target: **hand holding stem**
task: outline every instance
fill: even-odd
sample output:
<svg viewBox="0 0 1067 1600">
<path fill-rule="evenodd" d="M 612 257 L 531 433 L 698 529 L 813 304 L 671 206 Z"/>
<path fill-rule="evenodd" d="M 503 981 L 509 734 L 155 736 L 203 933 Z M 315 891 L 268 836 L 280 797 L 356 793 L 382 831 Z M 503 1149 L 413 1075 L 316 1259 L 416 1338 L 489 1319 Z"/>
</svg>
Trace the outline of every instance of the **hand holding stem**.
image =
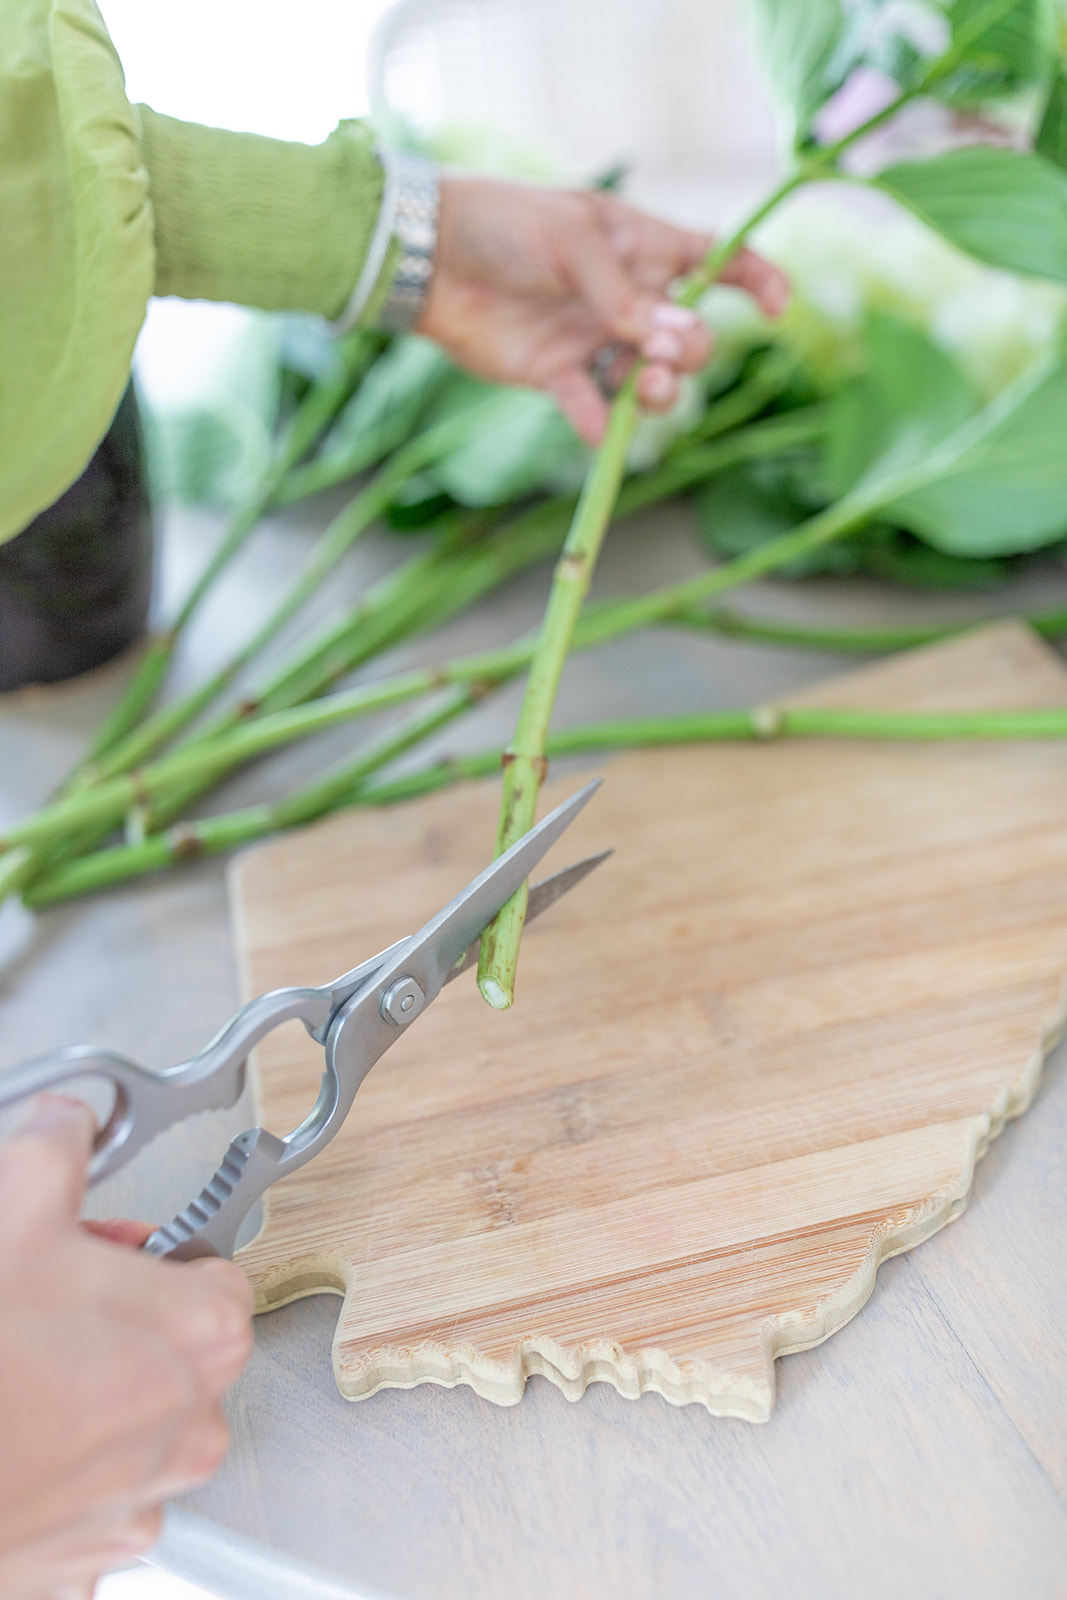
<svg viewBox="0 0 1067 1600">
<path fill-rule="evenodd" d="M 613 404 L 604 439 L 591 466 L 553 582 L 538 649 L 533 660 L 514 737 L 503 757 L 503 788 L 496 846 L 499 855 L 534 824 L 538 794 L 546 772 L 545 754 L 551 716 L 562 671 L 595 564 L 621 486 L 627 448 L 636 422 L 643 373 L 640 360 L 623 384 Z M 842 153 L 932 83 L 944 68 L 944 58 L 915 86 L 832 146 L 799 156 L 796 166 L 729 237 L 707 249 L 701 262 L 692 262 L 688 277 L 674 297 L 678 314 L 695 305 L 708 287 L 716 281 L 739 283 L 750 291 L 770 316 L 783 310 L 787 297 L 783 275 L 744 247 L 752 230 L 802 183 L 836 175 Z M 524 885 L 505 905 L 482 935 L 477 983 L 484 999 L 496 1009 L 507 1008 L 512 1002 L 527 891 Z"/>
</svg>

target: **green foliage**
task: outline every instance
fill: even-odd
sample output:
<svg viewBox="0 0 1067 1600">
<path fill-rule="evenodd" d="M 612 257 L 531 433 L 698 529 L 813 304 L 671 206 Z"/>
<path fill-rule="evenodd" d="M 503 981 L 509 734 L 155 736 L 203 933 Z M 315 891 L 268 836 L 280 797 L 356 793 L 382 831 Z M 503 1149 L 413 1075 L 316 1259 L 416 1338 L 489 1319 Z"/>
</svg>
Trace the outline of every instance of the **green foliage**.
<svg viewBox="0 0 1067 1600">
<path fill-rule="evenodd" d="M 835 398 L 831 412 L 826 465 L 828 483 L 835 497 L 845 493 L 866 476 L 892 472 L 925 460 L 932 450 L 978 409 L 977 397 L 968 381 L 953 359 L 916 328 L 882 312 L 870 317 L 865 336 L 866 371 L 844 384 Z"/>
<path fill-rule="evenodd" d="M 1067 177 L 1043 157 L 999 148 L 971 146 L 927 160 L 899 164 L 881 172 L 874 182 L 958 247 L 990 265 L 1067 284 Z"/>
<path fill-rule="evenodd" d="M 1032 550 L 1061 538 L 1067 526 L 1067 367 L 1063 362 L 1012 385 L 981 411 L 976 411 L 973 391 L 951 358 L 917 331 L 885 317 L 872 318 L 867 337 L 868 367 L 863 376 L 844 387 L 834 409 L 827 455 L 828 477 L 836 495 L 859 491 L 877 504 L 881 514 L 950 556 L 986 559 Z"/>
<path fill-rule="evenodd" d="M 802 146 L 809 137 L 814 116 L 843 79 L 846 68 L 839 55 L 846 31 L 846 16 L 838 0 L 750 0 L 748 7 L 762 60 L 776 100 L 791 120 L 791 136 L 795 146 Z"/>
<path fill-rule="evenodd" d="M 1061 169 L 1067 171 L 1067 77 L 1061 65 L 1057 64 L 1050 86 L 1044 111 L 1035 140 L 1035 151 Z"/>
<path fill-rule="evenodd" d="M 955 63 L 940 85 L 941 95 L 959 104 L 979 104 L 985 100 L 1006 96 L 1042 80 L 1047 72 L 1053 52 L 1055 28 L 1055 0 L 952 0 L 947 9 Z"/>
<path fill-rule="evenodd" d="M 824 459 L 762 462 L 715 479 L 697 498 L 702 538 L 718 555 L 738 556 L 798 525 L 827 500 L 857 495 L 870 507 L 872 523 L 840 549 L 817 552 L 786 573 L 793 576 L 830 571 L 860 571 L 923 587 L 985 587 L 1002 575 L 1001 559 L 1058 541 L 1067 528 L 1067 363 L 1017 382 L 981 411 L 969 382 L 952 359 L 916 329 L 883 314 L 871 317 L 865 338 L 866 370 L 843 386 L 833 406 Z"/>
<path fill-rule="evenodd" d="M 456 502 L 446 494 L 435 490 L 422 475 L 406 484 L 386 510 L 385 517 L 388 526 L 394 531 L 402 533 L 420 533 L 436 524 L 445 516 L 456 508 Z"/>
<path fill-rule="evenodd" d="M 776 482 L 750 468 L 740 467 L 711 479 L 693 497 L 698 536 L 707 549 L 716 556 L 733 560 L 789 532 L 808 517 L 812 508 L 801 504 L 784 481 Z M 829 573 L 847 576 L 858 569 L 857 545 L 852 541 L 812 552 L 778 569 L 780 577 L 794 579 Z"/>
<path fill-rule="evenodd" d="M 985 592 L 1004 582 L 1010 573 L 1010 565 L 1005 559 L 960 557 L 932 548 L 904 530 L 884 524 L 875 524 L 862 531 L 856 542 L 857 570 L 867 575 L 907 588 L 944 592 Z"/>
<path fill-rule="evenodd" d="M 938 549 L 961 556 L 990 557 L 1036 549 L 1062 538 L 1067 525 L 1067 367 L 1062 360 L 1041 377 L 1024 381 L 1002 394 L 981 413 L 947 439 L 928 459 L 925 483 L 888 504 L 888 511 Z"/>
<path fill-rule="evenodd" d="M 456 370 L 438 346 L 420 337 L 396 339 L 372 367 L 330 430 L 318 457 L 321 462 L 342 462 L 351 475 L 362 471 L 405 442 L 423 423 L 429 408 Z"/>
<path fill-rule="evenodd" d="M 818 576 L 869 576 L 907 588 L 939 592 L 984 591 L 1003 581 L 1009 572 L 1005 560 L 962 558 L 934 549 L 904 529 L 877 520 L 845 541 L 811 552 L 778 569 L 779 578 L 800 579 Z M 810 514 L 810 508 L 761 480 L 762 474 L 741 467 L 708 482 L 694 497 L 698 537 L 705 548 L 717 558 L 735 559 L 799 526 Z"/>
<path fill-rule="evenodd" d="M 541 392 L 523 389 L 502 389 L 457 372 L 431 409 L 427 420 L 431 424 L 475 406 L 482 407 L 484 422 L 477 432 L 433 465 L 425 476 L 441 491 L 462 504 L 474 507 L 508 503 L 539 489 L 551 489 L 578 483 L 589 454 L 549 396 Z"/>
</svg>

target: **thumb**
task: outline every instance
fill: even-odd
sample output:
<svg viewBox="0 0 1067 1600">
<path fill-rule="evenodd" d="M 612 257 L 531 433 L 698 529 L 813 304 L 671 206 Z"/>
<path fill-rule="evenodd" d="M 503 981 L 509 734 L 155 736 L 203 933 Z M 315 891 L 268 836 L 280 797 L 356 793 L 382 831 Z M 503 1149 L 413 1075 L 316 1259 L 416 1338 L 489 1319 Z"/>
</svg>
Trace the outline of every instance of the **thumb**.
<svg viewBox="0 0 1067 1600">
<path fill-rule="evenodd" d="M 46 1093 L 34 1097 L 20 1126 L 0 1148 L 0 1203 L 7 1214 L 57 1222 L 76 1220 L 80 1212 L 96 1126 L 93 1111 L 81 1100 L 60 1094 Z"/>
</svg>

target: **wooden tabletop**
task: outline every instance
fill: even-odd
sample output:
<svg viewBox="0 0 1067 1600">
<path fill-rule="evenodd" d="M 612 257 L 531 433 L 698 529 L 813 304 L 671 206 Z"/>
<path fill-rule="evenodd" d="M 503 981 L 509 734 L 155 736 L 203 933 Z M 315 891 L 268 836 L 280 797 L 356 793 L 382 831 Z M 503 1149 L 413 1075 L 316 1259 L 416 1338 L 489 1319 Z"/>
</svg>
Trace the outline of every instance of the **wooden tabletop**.
<svg viewBox="0 0 1067 1600">
<path fill-rule="evenodd" d="M 781 1600 L 893 1600 L 1067 1596 L 1067 1084 L 1062 1051 L 1051 1058 L 1037 1101 L 981 1161 L 967 1214 L 914 1252 L 884 1264 L 865 1310 L 825 1344 L 779 1363 L 777 1410 L 764 1428 L 596 1385 L 575 1405 L 535 1377 L 518 1407 L 497 1408 L 466 1389 L 387 1391 L 355 1405 L 339 1398 L 328 1358 L 339 1301 L 310 1298 L 258 1319 L 254 1360 L 230 1399 L 234 1446 L 222 1472 L 176 1511 L 156 1559 L 233 1600 L 377 1595 L 416 1600 L 659 1600 Z M 10 905 L 0 913 L 0 1066 L 58 1044 L 92 1039 L 159 1067 L 198 1048 L 239 1002 L 221 861 L 29 918 Z M 569 667 L 559 714 L 561 721 L 754 703 L 844 668 L 849 660 L 661 632 L 608 648 Z M 75 684 L 0 699 L 0 826 L 44 797 L 76 755 L 86 730 L 129 669 L 121 663 Z M 906 595 L 859 583 L 755 587 L 745 603 L 784 616 L 860 622 L 965 617 L 1067 599 L 1067 579 L 1050 566 L 990 601 Z M 201 1117 L 172 1133 L 92 1197 L 92 1212 L 160 1217 L 180 1208 L 213 1170 L 226 1139 L 249 1120 L 245 1108 Z M 274 520 L 198 625 L 181 662 L 185 678 L 219 658 L 292 568 L 331 507 Z M 636 519 L 613 535 L 597 581 L 602 592 L 643 589 L 692 572 L 700 562 L 680 509 Z M 403 660 L 429 660 L 511 638 L 539 615 L 545 573 L 523 578 Z M 227 802 L 281 789 L 347 748 L 343 730 L 231 783 Z M 172 593 L 218 532 L 213 516 L 172 515 L 165 530 L 165 591 Z M 479 748 L 510 729 L 516 696 L 509 691 L 440 743 L 440 749 Z M 383 536 L 364 544 L 336 586 L 349 597 L 408 548 Z"/>
</svg>

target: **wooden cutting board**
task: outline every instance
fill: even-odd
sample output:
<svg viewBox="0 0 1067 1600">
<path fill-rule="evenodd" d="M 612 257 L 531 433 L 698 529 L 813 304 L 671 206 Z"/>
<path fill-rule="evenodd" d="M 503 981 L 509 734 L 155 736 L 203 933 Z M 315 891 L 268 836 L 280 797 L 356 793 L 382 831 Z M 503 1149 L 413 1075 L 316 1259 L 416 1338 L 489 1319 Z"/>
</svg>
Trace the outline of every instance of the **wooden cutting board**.
<svg viewBox="0 0 1067 1600">
<path fill-rule="evenodd" d="M 263 1311 L 325 1289 L 345 1295 L 333 1350 L 338 1385 L 350 1399 L 421 1382 L 466 1383 L 497 1403 L 516 1403 L 529 1373 L 543 1373 L 573 1399 L 593 1380 L 758 1421 L 771 1415 L 775 1356 L 816 1344 L 853 1316 L 873 1290 L 878 1263 L 926 1238 L 964 1208 L 976 1160 L 1007 1118 L 1024 1111 L 1064 1016 L 1067 963 L 1067 744 L 942 745 L 799 742 L 672 749 L 603 760 L 604 788 L 546 862 L 546 871 L 611 844 L 617 855 L 526 933 L 515 1009 L 495 1014 L 479 1000 L 471 977 L 454 984 L 370 1075 L 342 1132 L 324 1155 L 270 1192 L 264 1232 L 242 1254 Z M 379 812 L 353 811 L 245 854 L 234 868 L 233 896 L 248 991 L 326 980 L 418 926 L 486 863 L 499 795 L 494 781 Z M 1055 653 L 1011 622 L 830 680 L 795 702 L 895 708 L 1004 708 L 1067 703 L 1067 672 Z M 322 1056 L 294 1024 L 259 1047 L 255 1064 L 262 1121 L 280 1133 L 299 1122 L 316 1095 Z M 549 784 L 544 810 L 577 787 L 571 774 Z"/>
</svg>

